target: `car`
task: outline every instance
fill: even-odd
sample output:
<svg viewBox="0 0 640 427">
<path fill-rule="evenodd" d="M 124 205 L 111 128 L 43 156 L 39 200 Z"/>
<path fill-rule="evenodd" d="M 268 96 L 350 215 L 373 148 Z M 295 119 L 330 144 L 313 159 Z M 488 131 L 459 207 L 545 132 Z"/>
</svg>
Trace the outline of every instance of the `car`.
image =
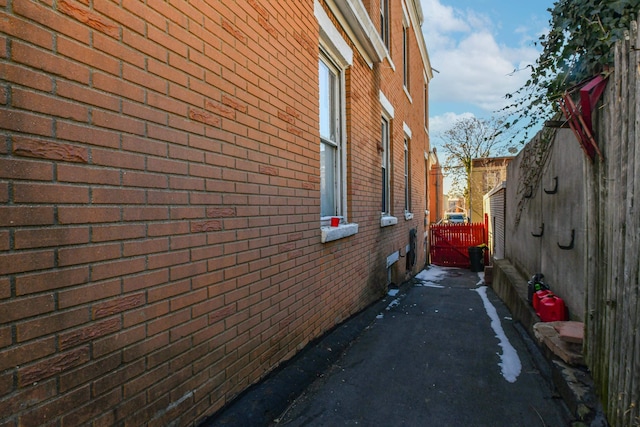
<svg viewBox="0 0 640 427">
<path fill-rule="evenodd" d="M 467 219 L 464 213 L 445 213 L 445 216 L 444 223 L 457 224 L 463 224 L 467 222 Z"/>
</svg>

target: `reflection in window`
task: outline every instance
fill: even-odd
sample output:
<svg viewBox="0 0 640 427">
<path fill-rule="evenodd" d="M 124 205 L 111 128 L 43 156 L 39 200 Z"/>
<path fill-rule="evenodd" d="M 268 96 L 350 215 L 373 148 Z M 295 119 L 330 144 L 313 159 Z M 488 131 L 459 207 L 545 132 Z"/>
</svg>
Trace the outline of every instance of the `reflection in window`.
<svg viewBox="0 0 640 427">
<path fill-rule="evenodd" d="M 389 121 L 382 117 L 381 128 L 381 146 L 382 150 L 381 154 L 382 172 L 382 215 L 390 214 L 390 196 L 389 192 L 390 188 L 390 178 L 389 167 L 390 163 L 389 136 Z"/>
<path fill-rule="evenodd" d="M 319 103 L 320 135 L 321 139 L 320 148 L 320 175 L 321 205 L 321 216 L 334 216 L 339 214 L 339 187 L 338 183 L 339 177 L 339 169 L 340 131 L 341 127 L 340 114 L 340 100 L 339 71 L 323 53 L 319 61 Z"/>
</svg>

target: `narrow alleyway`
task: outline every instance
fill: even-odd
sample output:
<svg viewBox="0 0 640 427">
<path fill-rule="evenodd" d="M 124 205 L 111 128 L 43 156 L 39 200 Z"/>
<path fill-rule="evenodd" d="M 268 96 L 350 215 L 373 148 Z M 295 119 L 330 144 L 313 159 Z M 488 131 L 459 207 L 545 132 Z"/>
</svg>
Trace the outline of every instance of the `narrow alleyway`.
<svg viewBox="0 0 640 427">
<path fill-rule="evenodd" d="M 359 335 L 339 358 L 289 406 L 272 420 L 271 426 L 330 426 L 349 425 L 372 426 L 532 426 L 565 426 L 570 424 L 567 410 L 539 369 L 540 357 L 535 363 L 528 343 L 511 319 L 508 311 L 491 289 L 483 285 L 481 276 L 468 270 L 433 267 L 420 273 L 410 286 L 404 286 L 397 294 L 391 293 L 379 310 L 373 322 Z"/>
</svg>

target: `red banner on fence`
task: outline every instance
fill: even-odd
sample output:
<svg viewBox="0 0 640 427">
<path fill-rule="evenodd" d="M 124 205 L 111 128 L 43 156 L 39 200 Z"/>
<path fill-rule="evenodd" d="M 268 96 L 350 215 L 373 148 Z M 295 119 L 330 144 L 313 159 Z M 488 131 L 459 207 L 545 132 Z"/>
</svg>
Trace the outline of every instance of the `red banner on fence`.
<svg viewBox="0 0 640 427">
<path fill-rule="evenodd" d="M 430 226 L 430 251 L 431 263 L 435 265 L 452 267 L 469 268 L 470 264 L 468 248 L 472 246 L 478 246 L 487 243 L 484 224 L 480 223 L 472 223 L 470 224 L 439 224 Z"/>
</svg>

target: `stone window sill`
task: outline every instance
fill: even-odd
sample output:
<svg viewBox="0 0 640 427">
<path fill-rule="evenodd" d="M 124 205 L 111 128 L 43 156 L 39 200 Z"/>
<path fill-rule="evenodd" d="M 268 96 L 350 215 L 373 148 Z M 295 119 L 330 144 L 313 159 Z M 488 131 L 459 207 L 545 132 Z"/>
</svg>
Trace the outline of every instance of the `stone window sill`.
<svg viewBox="0 0 640 427">
<path fill-rule="evenodd" d="M 337 227 L 325 226 L 321 227 L 321 242 L 324 243 L 345 238 L 357 234 L 358 230 L 358 224 L 352 223 L 345 224 L 341 224 Z"/>
<path fill-rule="evenodd" d="M 399 222 L 398 221 L 397 217 L 385 215 L 381 217 L 380 226 L 381 227 L 385 227 L 397 224 Z"/>
</svg>

